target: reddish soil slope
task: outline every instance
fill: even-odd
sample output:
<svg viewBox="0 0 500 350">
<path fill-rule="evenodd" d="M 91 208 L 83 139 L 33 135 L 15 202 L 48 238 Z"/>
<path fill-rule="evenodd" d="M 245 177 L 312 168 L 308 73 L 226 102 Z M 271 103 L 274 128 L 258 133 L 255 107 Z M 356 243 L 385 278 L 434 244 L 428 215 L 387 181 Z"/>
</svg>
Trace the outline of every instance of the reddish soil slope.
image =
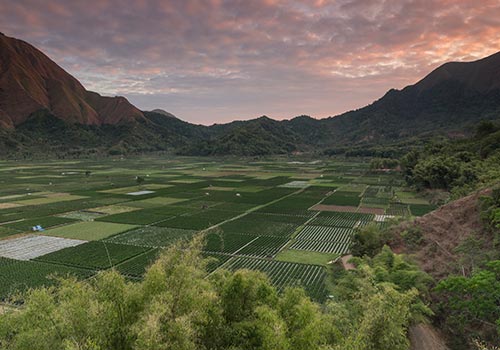
<svg viewBox="0 0 500 350">
<path fill-rule="evenodd" d="M 489 191 L 483 191 L 460 199 L 443 206 L 436 210 L 422 217 L 416 219 L 411 225 L 404 224 L 396 228 L 400 232 L 413 225 L 420 229 L 423 237 L 423 241 L 421 245 L 415 248 L 411 248 L 407 247 L 401 242 L 396 243 L 394 247 L 396 251 L 402 251 L 412 254 L 423 269 L 434 277 L 438 279 L 445 277 L 452 273 L 461 273 L 458 263 L 460 256 L 454 249 L 466 238 L 482 232 L 483 226 L 480 219 L 479 204 L 479 197 L 486 194 Z"/>
</svg>

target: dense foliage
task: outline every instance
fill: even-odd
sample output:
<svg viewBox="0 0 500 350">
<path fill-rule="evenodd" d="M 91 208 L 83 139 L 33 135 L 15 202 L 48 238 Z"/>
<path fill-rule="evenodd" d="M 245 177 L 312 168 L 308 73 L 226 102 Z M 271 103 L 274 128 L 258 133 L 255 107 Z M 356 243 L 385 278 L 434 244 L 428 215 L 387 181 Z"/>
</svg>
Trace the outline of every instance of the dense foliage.
<svg viewBox="0 0 500 350">
<path fill-rule="evenodd" d="M 413 150 L 403 157 L 402 162 L 407 182 L 419 189 L 442 189 L 453 192 L 458 196 L 465 194 L 481 186 L 490 185 L 496 182 L 500 177 L 500 125 L 489 121 L 483 121 L 477 126 L 475 136 L 470 138 L 450 141 L 430 143 L 421 150 Z"/>
<path fill-rule="evenodd" d="M 453 334 L 458 339 L 479 337 L 492 344 L 500 344 L 500 260 L 495 260 L 487 263 L 484 268 L 476 269 L 471 276 L 452 276 L 445 279 L 439 283 L 436 289 L 440 301 L 438 305 L 438 311 L 443 319 L 447 330 Z"/>
<path fill-rule="evenodd" d="M 207 262 L 199 253 L 202 238 L 198 237 L 186 249 L 170 248 L 149 268 L 142 282 L 129 282 L 116 271 L 101 272 L 96 278 L 86 281 L 63 279 L 56 286 L 31 291 L 24 299 L 24 305 L 18 310 L 0 316 L 0 348 L 5 349 L 104 349 L 108 350 L 145 349 L 341 349 L 408 349 L 407 328 L 413 321 L 419 321 L 429 313 L 420 296 L 425 290 L 425 280 L 401 257 L 385 249 L 373 259 L 358 259 L 358 271 L 345 273 L 328 303 L 323 306 L 312 302 L 301 289 L 288 289 L 279 295 L 264 274 L 245 270 L 233 272 L 223 271 L 214 273 L 207 278 L 204 267 Z"/>
<path fill-rule="evenodd" d="M 479 342 L 486 344 L 484 348 L 489 348 L 487 344 L 500 344 L 500 336 L 500 226 L 498 221 L 500 210 L 500 187 L 492 188 L 490 195 L 484 195 L 480 200 L 480 215 L 485 225 L 481 232 L 472 233 L 455 248 L 455 252 L 459 253 L 461 257 L 458 262 L 461 266 L 462 275 L 452 275 L 440 281 L 433 292 L 434 306 L 437 317 L 444 329 L 452 335 L 452 345 L 457 349 L 468 349 L 471 343 Z"/>
</svg>

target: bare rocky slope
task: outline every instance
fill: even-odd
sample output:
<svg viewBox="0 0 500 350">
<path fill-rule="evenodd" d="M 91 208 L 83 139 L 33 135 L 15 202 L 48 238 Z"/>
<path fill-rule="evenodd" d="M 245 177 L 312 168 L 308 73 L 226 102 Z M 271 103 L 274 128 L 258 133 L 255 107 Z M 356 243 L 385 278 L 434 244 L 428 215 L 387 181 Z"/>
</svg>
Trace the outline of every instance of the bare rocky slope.
<svg viewBox="0 0 500 350">
<path fill-rule="evenodd" d="M 123 122 L 130 122 L 144 117 L 142 112 L 130 103 L 123 97 L 103 97 L 96 93 L 87 91 L 80 82 L 69 74 L 39 50 L 24 41 L 8 37 L 0 33 L 0 127 L 7 128 L 12 128 L 24 122 L 34 113 L 41 110 L 46 110 L 55 116 L 67 122 L 88 125 L 117 124 Z"/>
<path fill-rule="evenodd" d="M 412 255 L 421 267 L 425 271 L 437 280 L 452 274 L 463 274 L 460 259 L 464 256 L 455 249 L 469 237 L 479 237 L 484 240 L 485 251 L 493 238 L 483 232 L 484 228 L 480 216 L 480 206 L 479 197 L 488 194 L 491 190 L 483 190 L 449 203 L 415 220 L 411 224 L 406 223 L 399 226 L 394 230 L 399 233 L 412 228 L 416 228 L 422 237 L 421 243 L 415 247 L 411 247 L 404 243 L 402 239 L 398 240 L 394 247 L 397 251 L 402 251 Z"/>
</svg>

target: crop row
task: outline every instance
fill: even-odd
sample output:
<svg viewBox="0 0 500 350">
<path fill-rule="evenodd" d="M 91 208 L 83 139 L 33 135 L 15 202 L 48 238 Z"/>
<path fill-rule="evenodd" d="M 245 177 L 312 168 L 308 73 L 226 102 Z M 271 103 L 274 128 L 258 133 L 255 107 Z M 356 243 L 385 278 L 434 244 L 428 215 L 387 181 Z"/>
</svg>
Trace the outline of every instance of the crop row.
<svg viewBox="0 0 500 350">
<path fill-rule="evenodd" d="M 290 249 L 302 250 L 319 252 L 324 253 L 333 253 L 342 255 L 348 253 L 350 244 L 348 243 L 342 243 L 328 242 L 316 241 L 296 240 L 290 247 Z"/>
<path fill-rule="evenodd" d="M 360 197 L 356 194 L 358 193 L 347 192 L 343 192 L 338 191 L 323 200 L 322 204 L 329 205 L 352 206 L 356 207 L 358 206 L 360 202 Z"/>
<path fill-rule="evenodd" d="M 198 231 L 166 227 L 144 226 L 106 239 L 107 242 L 140 246 L 147 247 L 165 247 L 179 240 L 187 240 L 193 237 Z"/>
<path fill-rule="evenodd" d="M 32 288 L 51 285 L 55 283 L 54 275 L 65 277 L 69 275 L 75 276 L 81 278 L 85 278 L 91 276 L 93 271 L 63 266 L 58 266 L 39 262 L 14 260 L 0 257 L 0 300 L 4 300 L 12 295 L 26 290 Z"/>
<path fill-rule="evenodd" d="M 317 300 L 323 300 L 325 297 L 325 284 L 326 272 L 324 268 L 320 266 L 300 264 L 270 260 L 246 258 L 234 258 L 230 261 L 223 268 L 234 271 L 241 269 L 257 270 L 266 273 L 273 285 L 281 291 L 287 287 L 298 286 L 304 287 L 310 296 Z"/>
<path fill-rule="evenodd" d="M 291 235 L 297 229 L 298 225 L 288 223 L 280 222 L 276 222 L 261 220 L 247 220 L 246 215 L 245 217 L 232 221 L 226 223 L 221 225 L 221 229 L 225 232 L 243 233 L 248 234 L 263 236 L 282 236 L 286 237 Z"/>
<path fill-rule="evenodd" d="M 63 249 L 40 257 L 35 260 L 70 266 L 73 266 L 96 270 L 109 268 L 135 256 L 146 252 L 149 248 L 98 241 L 93 241 L 74 247 Z"/>
<path fill-rule="evenodd" d="M 288 237 L 260 236 L 249 244 L 235 253 L 238 255 L 243 255 L 261 257 L 271 258 L 275 256 L 280 250 L 288 241 Z"/>
<path fill-rule="evenodd" d="M 354 230 L 353 229 L 337 227 L 319 226 L 307 225 L 296 237 L 297 240 L 318 241 L 328 242 L 345 243 L 350 243 L 352 235 Z"/>
<path fill-rule="evenodd" d="M 410 212 L 407 204 L 399 203 L 390 203 L 389 207 L 385 210 L 387 215 L 404 216 L 409 216 Z"/>
</svg>

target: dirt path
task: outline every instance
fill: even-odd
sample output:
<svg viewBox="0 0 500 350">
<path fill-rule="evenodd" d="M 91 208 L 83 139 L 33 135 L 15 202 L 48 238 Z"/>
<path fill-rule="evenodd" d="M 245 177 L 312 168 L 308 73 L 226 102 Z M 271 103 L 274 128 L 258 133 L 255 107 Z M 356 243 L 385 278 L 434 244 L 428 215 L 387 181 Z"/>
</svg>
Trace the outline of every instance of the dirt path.
<svg viewBox="0 0 500 350">
<path fill-rule="evenodd" d="M 342 264 L 345 270 L 354 270 L 355 268 L 356 267 L 352 264 L 348 262 L 353 256 L 351 255 L 346 255 L 341 258 L 341 260 Z"/>
<path fill-rule="evenodd" d="M 411 350 L 449 350 L 441 336 L 435 329 L 433 326 L 424 324 L 420 324 L 410 327 L 409 334 L 411 345 Z"/>
</svg>

